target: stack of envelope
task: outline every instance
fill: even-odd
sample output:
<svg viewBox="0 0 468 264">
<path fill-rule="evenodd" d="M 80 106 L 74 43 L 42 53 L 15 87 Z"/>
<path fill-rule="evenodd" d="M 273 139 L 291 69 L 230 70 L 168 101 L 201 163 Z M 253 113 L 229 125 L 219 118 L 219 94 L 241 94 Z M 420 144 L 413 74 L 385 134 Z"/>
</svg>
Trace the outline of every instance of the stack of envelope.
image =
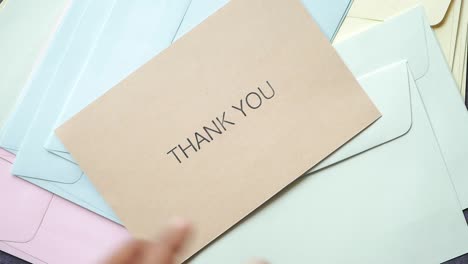
<svg viewBox="0 0 468 264">
<path fill-rule="evenodd" d="M 466 97 L 467 52 L 468 20 L 468 3 L 462 0 L 409 0 L 405 1 L 393 0 L 355 0 L 349 12 L 346 19 L 337 36 L 336 42 L 343 40 L 357 32 L 364 30 L 389 18 L 417 4 L 421 4 L 424 8 L 429 22 L 435 33 L 441 48 L 463 98 Z"/>
<path fill-rule="evenodd" d="M 465 107 L 468 42 L 468 4 L 461 0 L 293 0 L 101 0 L 0 1 L 0 32 L 5 41 L 0 42 L 0 213 L 0 251 L 18 257 L 18 263 L 98 263 L 133 237 L 151 238 L 171 216 L 188 217 L 198 230 L 179 260 L 194 263 L 242 263 L 254 255 L 278 263 L 442 263 L 468 253 L 468 227 L 462 211 L 468 208 L 468 112 Z"/>
</svg>

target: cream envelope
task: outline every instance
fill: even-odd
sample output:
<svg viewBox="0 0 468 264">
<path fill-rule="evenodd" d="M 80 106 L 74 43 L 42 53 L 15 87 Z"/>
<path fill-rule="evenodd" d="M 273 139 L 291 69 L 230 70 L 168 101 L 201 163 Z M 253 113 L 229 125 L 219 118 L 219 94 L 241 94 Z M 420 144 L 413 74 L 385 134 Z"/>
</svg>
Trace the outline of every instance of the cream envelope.
<svg viewBox="0 0 468 264">
<path fill-rule="evenodd" d="M 47 0 L 41 1 L 20 0 L 4 1 L 0 6 L 0 34 L 2 41 L 0 41 L 0 70 L 3 74 L 0 80 L 0 130 L 6 119 L 15 105 L 37 60 L 40 58 L 42 50 L 46 47 L 48 40 L 54 32 L 70 2 L 69 0 Z"/>
<path fill-rule="evenodd" d="M 468 108 L 468 103 L 466 95 L 467 81 L 467 77 L 468 71 L 467 73 L 468 52 L 468 40 L 465 47 L 465 49 L 463 70 L 462 79 L 462 91 L 461 89 L 462 97 L 465 101 L 465 104 Z"/>
<path fill-rule="evenodd" d="M 452 0 L 452 2 L 443 21 L 437 25 L 433 27 L 434 31 L 442 49 L 444 53 L 446 59 L 451 69 L 454 67 L 455 53 L 457 41 L 457 37 L 459 33 L 461 17 L 461 7 L 464 0 Z"/>
<path fill-rule="evenodd" d="M 466 160 L 466 151 L 468 147 L 468 140 L 466 136 L 468 129 L 468 114 L 459 93 L 458 88 L 453 78 L 435 37 L 424 14 L 424 10 L 421 6 L 408 11 L 381 24 L 374 26 L 367 31 L 360 33 L 349 39 L 335 45 L 337 49 L 355 75 L 359 76 L 376 68 L 402 59 L 408 60 L 409 67 L 415 78 L 441 149 L 463 209 L 468 208 L 468 166 Z"/>
<path fill-rule="evenodd" d="M 349 16 L 369 19 L 374 20 L 384 20 L 402 11 L 413 7 L 419 4 L 424 6 L 430 23 L 432 26 L 437 25 L 442 22 L 450 5 L 452 0 L 354 0 L 353 5 L 350 10 Z"/>
<path fill-rule="evenodd" d="M 126 227 L 137 237 L 151 237 L 171 217 L 178 215 L 192 220 L 197 227 L 197 232 L 184 253 L 182 259 L 192 255 L 235 224 L 305 172 L 377 119 L 380 115 L 336 53 L 326 37 L 310 16 L 299 0 L 232 0 L 227 5 L 79 113 L 58 129 L 61 140 L 115 211 Z"/>
<path fill-rule="evenodd" d="M 403 0 L 356 0 L 353 5 L 343 25 L 338 34 L 336 42 L 344 39 L 357 32 L 362 31 L 377 23 L 382 21 L 389 17 L 397 14 L 419 3 L 423 5 L 425 9 L 429 14 L 429 19 L 436 33 L 449 65 L 453 65 L 456 41 L 459 25 L 461 4 L 463 0 Z"/>
<path fill-rule="evenodd" d="M 452 70 L 453 74 L 458 86 L 461 90 L 462 94 L 464 94 L 463 89 L 465 85 L 463 82 L 464 76 L 466 75 L 466 71 L 464 70 L 466 63 L 465 57 L 467 41 L 468 23 L 468 4 L 466 1 L 462 1 L 461 14 L 459 25 L 459 34 L 457 34 L 457 40 L 455 50 L 454 66 Z"/>
<path fill-rule="evenodd" d="M 316 167 L 313 173 L 303 177 L 251 216 L 196 256 L 191 263 L 215 263 L 238 264 L 253 256 L 259 256 L 273 263 L 351 263 L 416 264 L 441 263 L 468 252 L 468 228 L 464 219 L 446 167 L 414 79 L 410 76 L 405 62 L 398 62 L 358 79 L 382 114 L 382 118 Z"/>
</svg>

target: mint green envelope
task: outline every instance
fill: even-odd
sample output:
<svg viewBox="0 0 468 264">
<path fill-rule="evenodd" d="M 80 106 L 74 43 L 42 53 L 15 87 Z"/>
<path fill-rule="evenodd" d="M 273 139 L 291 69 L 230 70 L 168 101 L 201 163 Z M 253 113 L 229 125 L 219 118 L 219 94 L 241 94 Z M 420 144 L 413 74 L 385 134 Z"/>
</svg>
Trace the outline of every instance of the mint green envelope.
<svg viewBox="0 0 468 264">
<path fill-rule="evenodd" d="M 0 48 L 0 71 L 3 75 L 0 79 L 0 130 L 16 103 L 23 88 L 26 84 L 29 76 L 33 70 L 36 63 L 40 58 L 42 52 L 55 30 L 62 16 L 69 5 L 70 0 L 45 0 L 41 1 L 21 0 L 12 0 L 10 1 L 4 1 L 0 6 Z"/>
<path fill-rule="evenodd" d="M 393 64 L 362 77 L 359 81 L 382 114 L 382 118 L 327 159 L 312 174 L 304 176 L 233 229 L 220 238 L 194 258 L 191 263 L 242 263 L 254 256 L 262 257 L 273 263 L 324 263 L 331 264 L 352 263 L 415 264 L 440 263 L 468 252 L 468 228 L 464 219 L 434 133 L 417 87 L 404 61 Z"/>
<path fill-rule="evenodd" d="M 415 78 L 427 111 L 440 148 L 442 152 L 463 210 L 468 208 L 468 164 L 467 160 L 468 142 L 468 114 L 446 61 L 425 15 L 423 7 L 420 6 L 412 9 L 399 16 L 392 18 L 381 24 L 377 25 L 342 42 L 334 45 L 355 75 L 359 76 L 374 69 L 395 61 L 403 59 L 408 61 L 409 67 Z"/>
<path fill-rule="evenodd" d="M 32 122 L 43 97 L 47 90 L 48 86 L 57 73 L 71 45 L 75 41 L 73 37 L 89 5 L 90 0 L 82 0 L 80 1 L 74 1 L 68 9 L 66 14 L 57 29 L 46 50 L 42 60 L 38 64 L 35 71 L 30 76 L 28 82 L 23 89 L 22 95 L 19 99 L 14 110 L 10 115 L 0 131 L 0 147 L 5 149 L 13 153 L 17 153 Z M 81 36 L 82 41 L 87 41 L 86 37 Z"/>
</svg>

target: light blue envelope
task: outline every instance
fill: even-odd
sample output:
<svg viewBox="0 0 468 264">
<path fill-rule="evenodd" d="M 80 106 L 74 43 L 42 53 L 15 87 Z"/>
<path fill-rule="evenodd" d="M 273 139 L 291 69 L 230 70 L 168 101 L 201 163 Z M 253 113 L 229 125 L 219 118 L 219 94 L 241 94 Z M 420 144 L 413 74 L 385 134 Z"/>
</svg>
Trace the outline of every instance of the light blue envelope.
<svg viewBox="0 0 468 264">
<path fill-rule="evenodd" d="M 97 51 L 95 61 L 87 68 L 83 78 L 69 97 L 68 103 L 64 108 L 61 115 L 58 119 L 55 127 L 58 127 L 110 88 L 126 77 L 129 73 L 133 71 L 150 59 L 158 52 L 169 45 L 170 43 L 160 43 L 152 49 L 139 48 L 134 52 L 118 52 L 120 56 L 109 56 L 110 52 L 108 46 L 112 46 L 113 39 L 109 39 L 109 43 L 102 44 L 102 49 Z M 302 0 L 304 5 L 316 20 L 319 25 L 327 36 L 332 40 L 340 26 L 351 4 L 352 0 L 337 0 L 333 1 L 323 0 Z M 192 0 L 186 11 L 184 18 L 178 29 L 175 40 L 191 30 L 208 17 L 226 4 L 230 0 Z M 55 135 L 52 130 L 45 145 L 45 148 L 57 155 L 61 156 L 70 161 L 75 162 L 65 147 Z M 116 45 L 123 47 L 138 47 L 138 43 L 131 43 L 130 38 Z M 148 30 L 146 27 L 140 30 Z M 147 44 L 147 40 L 142 42 Z M 120 47 L 114 47 L 115 50 Z"/>
<path fill-rule="evenodd" d="M 120 64 L 120 74 L 128 74 L 125 67 L 135 66 L 128 61 L 137 58 L 139 53 L 146 57 L 148 52 L 165 45 L 164 43 L 170 44 L 179 26 L 188 5 L 188 1 L 175 1 L 171 0 L 157 1 L 151 0 L 134 2 L 136 1 L 115 0 L 117 1 L 92 1 L 82 21 L 74 35 L 72 43 L 52 81 L 48 85 L 47 90 L 38 109 L 34 120 L 17 156 L 12 173 L 37 185 L 114 221 L 118 222 L 117 218 L 98 193 L 88 179 L 75 164 L 69 162 L 64 159 L 45 150 L 43 146 L 69 94 L 75 87 L 80 79 L 92 77 L 86 73 L 87 66 L 94 66 L 95 58 L 112 58 L 111 62 Z M 96 68 L 99 76 L 107 74 L 106 69 L 112 65 L 99 64 L 102 69 Z"/>
<path fill-rule="evenodd" d="M 347 13 L 352 4 L 352 0 L 301 0 L 305 7 L 314 18 L 326 36 L 331 40 L 333 40 Z M 191 4 L 184 19 L 176 38 L 177 39 L 194 28 L 196 26 L 212 14 L 229 2 L 229 0 L 192 0 Z"/>
<path fill-rule="evenodd" d="M 393 64 L 362 77 L 359 81 L 382 114 L 381 118 L 319 165 L 312 174 L 303 177 L 297 181 L 197 255 L 190 263 L 243 263 L 253 256 L 262 257 L 272 263 L 353 263 L 416 264 L 441 263 L 468 252 L 468 230 L 428 116 L 418 89 L 404 61 Z"/>
<path fill-rule="evenodd" d="M 125 3 L 116 6 L 111 19 L 99 41 L 88 64 L 84 69 L 79 81 L 71 90 L 66 103 L 54 127 L 58 126 L 126 77 L 171 44 L 190 3 L 190 0 L 179 0 L 175 1 L 165 0 L 154 1 L 148 0 L 131 4 Z M 73 158 L 54 134 L 54 129 L 50 129 L 49 139 L 45 143 L 45 148 L 57 155 L 73 162 Z"/>
<path fill-rule="evenodd" d="M 31 73 L 42 57 L 44 49 L 55 32 L 60 21 L 70 5 L 70 0 L 45 0 L 41 1 L 21 0 L 15 0 L 11 1 L 3 0 L 0 5 L 0 71 L 2 74 L 0 80 L 0 129 L 1 129 L 22 95 L 21 95 Z"/>
<path fill-rule="evenodd" d="M 468 164 L 467 160 L 468 142 L 468 114 L 443 54 L 425 16 L 423 7 L 416 7 L 399 16 L 389 19 L 389 20 L 336 45 L 337 49 L 356 76 L 397 60 L 403 59 L 408 60 L 409 66 L 414 76 L 429 115 L 431 123 L 437 137 L 438 144 L 443 154 L 463 210 L 468 208 Z"/>
<path fill-rule="evenodd" d="M 0 147 L 5 149 L 13 153 L 17 153 L 33 119 L 38 108 L 42 98 L 46 91 L 49 84 L 54 77 L 73 39 L 73 36 L 89 4 L 90 0 L 84 0 L 80 1 L 73 1 L 67 12 L 67 13 L 59 26 L 56 33 L 50 42 L 45 53 L 43 60 L 38 64 L 37 69 L 33 73 L 24 89 L 23 95 L 18 102 L 14 111 L 9 117 L 0 131 Z"/>
<path fill-rule="evenodd" d="M 116 218 L 90 183 L 74 180 L 69 167 L 62 163 L 53 163 L 55 156 L 51 157 L 49 152 L 45 151 L 42 146 L 56 117 L 53 113 L 59 113 L 62 106 L 59 98 L 65 98 L 68 93 L 67 88 L 75 82 L 81 70 L 82 66 L 86 64 L 87 60 L 113 9 L 115 0 L 83 2 L 75 1 L 71 12 L 80 11 L 85 5 L 85 11 L 79 19 L 79 23 L 75 29 L 59 65 L 50 77 L 46 71 L 43 76 L 37 76 L 37 78 L 43 78 L 46 82 L 33 82 L 29 88 L 30 93 L 41 89 L 44 93 L 39 106 L 36 110 L 35 116 L 24 139 L 17 155 L 12 173 L 17 175 L 43 188 L 62 196 L 69 196 L 69 184 L 59 184 L 45 172 L 51 165 L 62 174 L 63 183 L 75 183 L 73 188 L 80 188 L 84 183 L 86 187 L 80 193 L 86 200 L 76 196 L 74 202 L 83 206 L 87 204 L 87 199 L 91 199 L 97 208 L 111 217 Z M 52 60 L 55 55 L 51 49 L 45 61 Z M 80 168 L 74 168 L 73 174 L 81 174 Z M 74 12 L 68 17 L 74 20 Z"/>
</svg>

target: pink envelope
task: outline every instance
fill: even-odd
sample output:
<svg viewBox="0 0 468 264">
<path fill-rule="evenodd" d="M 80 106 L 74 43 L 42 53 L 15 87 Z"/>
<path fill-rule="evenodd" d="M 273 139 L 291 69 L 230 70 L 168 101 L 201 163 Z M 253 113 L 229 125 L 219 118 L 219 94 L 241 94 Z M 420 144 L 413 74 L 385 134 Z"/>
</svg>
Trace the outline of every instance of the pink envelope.
<svg viewBox="0 0 468 264">
<path fill-rule="evenodd" d="M 131 238 L 125 228 L 63 199 L 10 174 L 11 167 L 14 160 L 14 155 L 0 149 L 0 215 L 0 250 L 33 263 L 74 263 L 78 264 L 89 263 L 98 263 L 127 241 Z"/>
<path fill-rule="evenodd" d="M 15 158 L 15 155 L 1 148 L 0 149 L 0 159 L 3 159 L 11 163 L 13 163 Z"/>
</svg>

